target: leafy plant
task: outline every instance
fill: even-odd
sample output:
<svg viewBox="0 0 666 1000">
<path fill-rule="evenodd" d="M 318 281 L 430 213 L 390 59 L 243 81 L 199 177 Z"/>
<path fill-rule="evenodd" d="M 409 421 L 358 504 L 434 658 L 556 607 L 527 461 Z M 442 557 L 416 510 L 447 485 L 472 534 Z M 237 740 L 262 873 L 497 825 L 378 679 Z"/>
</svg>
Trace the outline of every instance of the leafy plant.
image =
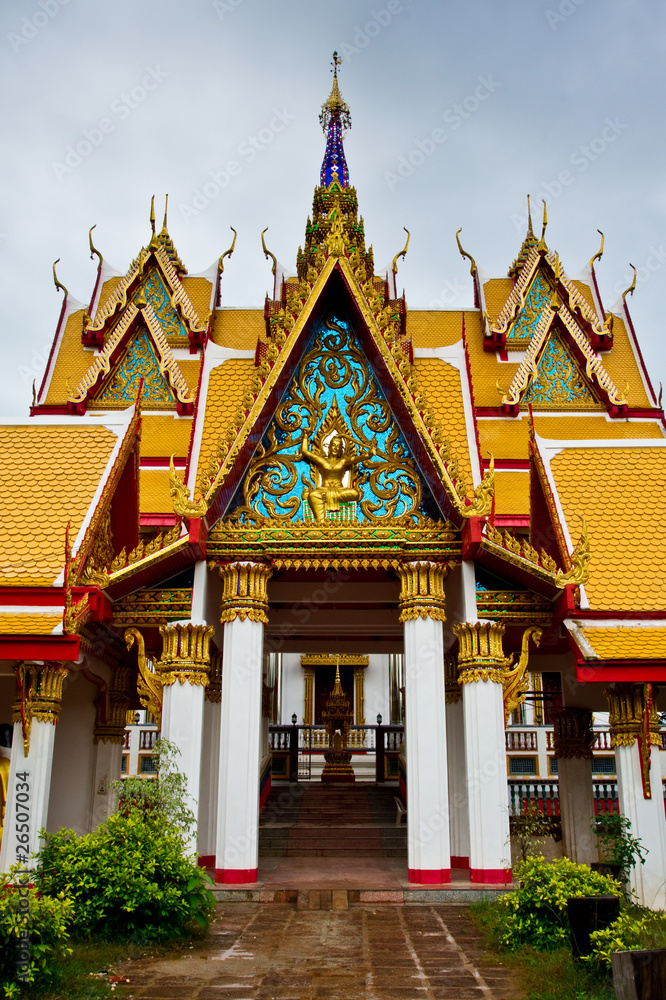
<svg viewBox="0 0 666 1000">
<path fill-rule="evenodd" d="M 129 777 L 113 782 L 112 787 L 116 790 L 118 797 L 118 810 L 127 817 L 133 812 L 138 812 L 145 817 L 160 816 L 175 828 L 179 830 L 186 840 L 196 822 L 196 817 L 188 806 L 187 777 L 177 770 L 177 760 L 180 755 L 180 749 L 168 740 L 161 738 L 155 741 L 154 752 L 158 762 L 158 773 L 156 777 Z"/>
<path fill-rule="evenodd" d="M 549 863 L 543 857 L 531 857 L 517 865 L 516 873 L 519 883 L 519 889 L 500 898 L 497 905 L 504 918 L 498 934 L 499 947 L 514 950 L 524 945 L 530 945 L 539 950 L 549 950 L 569 945 L 569 930 L 566 905 L 569 898 L 580 896 L 604 894 L 621 895 L 621 888 L 612 878 L 592 871 L 589 866 L 576 864 L 565 857 Z"/>
<path fill-rule="evenodd" d="M 631 836 L 631 823 L 626 817 L 616 814 L 607 813 L 596 817 L 592 824 L 592 829 L 596 836 L 602 861 L 619 866 L 620 870 L 619 880 L 624 884 L 628 881 L 632 870 L 638 862 L 643 863 L 647 856 L 647 852 L 639 839 Z"/>
<path fill-rule="evenodd" d="M 83 836 L 68 830 L 42 834 L 45 842 L 38 856 L 34 877 L 41 891 L 52 896 L 63 894 L 74 903 L 73 932 L 80 937 L 98 935 L 109 939 L 164 940 L 181 934 L 194 922 L 203 929 L 207 927 L 215 902 L 207 875 L 185 855 L 182 833 L 158 814 L 131 808 L 128 812 L 115 814 L 94 832 Z"/>
<path fill-rule="evenodd" d="M 535 847 L 544 844 L 555 832 L 555 825 L 550 817 L 540 812 L 535 801 L 527 804 L 522 814 L 512 818 L 511 831 L 518 844 L 523 862 L 532 855 Z"/>
<path fill-rule="evenodd" d="M 26 872 L 14 867 L 7 876 L 0 876 L 3 887 L 0 891 L 0 985 L 4 997 L 10 998 L 22 996 L 22 984 L 40 991 L 58 979 L 58 963 L 72 951 L 68 944 L 73 911 L 73 904 L 61 894 L 54 897 L 41 896 L 35 887 L 25 882 Z"/>
<path fill-rule="evenodd" d="M 590 936 L 593 947 L 592 954 L 585 959 L 590 962 L 597 962 L 608 970 L 611 966 L 611 956 L 613 952 L 623 950 L 661 948 L 666 947 L 666 914 L 637 908 L 632 908 L 622 912 L 618 918 L 606 928 L 593 932 Z"/>
</svg>

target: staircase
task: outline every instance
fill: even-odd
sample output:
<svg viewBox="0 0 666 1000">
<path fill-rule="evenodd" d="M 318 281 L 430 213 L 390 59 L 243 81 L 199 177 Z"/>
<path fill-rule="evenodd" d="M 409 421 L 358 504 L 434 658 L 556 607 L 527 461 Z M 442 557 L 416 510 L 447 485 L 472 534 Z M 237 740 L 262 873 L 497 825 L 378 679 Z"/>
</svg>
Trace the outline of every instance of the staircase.
<svg viewBox="0 0 666 1000">
<path fill-rule="evenodd" d="M 259 857 L 396 857 L 405 858 L 407 853 L 407 830 L 405 824 L 396 826 L 395 788 L 367 783 L 354 785 L 307 783 L 299 783 L 272 788 L 260 818 L 259 843 Z"/>
</svg>

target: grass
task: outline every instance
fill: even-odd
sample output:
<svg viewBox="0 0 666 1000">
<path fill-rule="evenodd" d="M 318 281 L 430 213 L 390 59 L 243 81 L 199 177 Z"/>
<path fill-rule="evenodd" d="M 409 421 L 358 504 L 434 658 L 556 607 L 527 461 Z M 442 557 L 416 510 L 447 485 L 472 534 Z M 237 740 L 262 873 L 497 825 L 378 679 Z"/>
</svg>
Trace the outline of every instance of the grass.
<svg viewBox="0 0 666 1000">
<path fill-rule="evenodd" d="M 565 948 L 547 952 L 540 952 L 524 946 L 519 952 L 500 951 L 498 947 L 498 931 L 505 914 L 489 902 L 473 904 L 470 908 L 470 915 L 477 928 L 482 932 L 486 951 L 496 958 L 497 962 L 514 972 L 518 984 L 524 991 L 525 1000 L 615 1000 L 615 993 L 609 976 L 575 961 L 570 950 Z"/>
<path fill-rule="evenodd" d="M 98 976 L 97 973 L 109 973 L 122 962 L 148 957 L 158 957 L 166 953 L 173 954 L 174 948 L 188 947 L 188 942 L 180 941 L 175 945 L 172 941 L 169 945 L 137 944 L 129 942 L 71 941 L 72 954 L 66 959 L 59 963 L 56 972 L 56 984 L 48 991 L 26 992 L 26 997 L 42 1000 L 102 1000 L 117 995 L 111 988 L 112 980 L 108 975 Z"/>
</svg>

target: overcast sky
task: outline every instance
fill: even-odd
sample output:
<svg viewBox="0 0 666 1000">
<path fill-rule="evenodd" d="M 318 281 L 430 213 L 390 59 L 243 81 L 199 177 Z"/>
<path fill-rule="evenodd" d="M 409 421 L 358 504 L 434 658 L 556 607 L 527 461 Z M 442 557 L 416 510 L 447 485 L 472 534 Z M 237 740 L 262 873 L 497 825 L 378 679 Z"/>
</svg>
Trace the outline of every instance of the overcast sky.
<svg viewBox="0 0 666 1000">
<path fill-rule="evenodd" d="M 222 278 L 225 305 L 261 306 L 271 278 L 260 247 L 260 231 L 268 225 L 267 244 L 287 268 L 294 268 L 325 146 L 318 113 L 331 85 L 330 60 L 334 48 L 341 53 L 340 87 L 354 119 L 344 147 L 377 266 L 388 264 L 404 243 L 403 225 L 412 231 L 411 245 L 398 277 L 411 307 L 472 305 L 469 269 L 456 250 L 454 232 L 463 226 L 462 243 L 485 271 L 505 275 L 524 236 L 525 194 L 548 198 L 548 243 L 574 275 L 599 248 L 598 228 L 606 234 L 606 249 L 597 271 L 605 304 L 610 306 L 631 280 L 630 261 L 639 268 L 639 285 L 629 305 L 654 383 L 666 382 L 662 290 L 666 276 L 664 129 L 666 6 L 655 0 L 220 0 L 4 0 L 0 9 L 3 163 L 0 192 L 1 404 L 6 417 L 27 414 L 33 378 L 41 379 L 62 299 L 52 284 L 51 264 L 59 256 L 58 275 L 74 297 L 89 302 L 97 264 L 89 258 L 87 229 L 96 222 L 94 241 L 110 264 L 122 272 L 149 238 L 149 202 L 154 192 L 159 212 L 168 191 L 170 233 L 190 274 L 203 270 L 230 244 L 230 224 L 238 230 L 238 247 Z"/>
</svg>

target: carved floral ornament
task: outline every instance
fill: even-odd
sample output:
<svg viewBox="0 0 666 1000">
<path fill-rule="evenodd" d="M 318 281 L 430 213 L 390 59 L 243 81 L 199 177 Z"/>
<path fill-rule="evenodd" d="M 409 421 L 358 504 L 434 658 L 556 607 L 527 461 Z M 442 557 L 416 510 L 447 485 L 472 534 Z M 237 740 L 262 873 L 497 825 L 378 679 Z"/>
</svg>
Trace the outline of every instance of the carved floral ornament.
<svg viewBox="0 0 666 1000">
<path fill-rule="evenodd" d="M 516 708 L 524 702 L 528 687 L 529 641 L 538 646 L 542 637 L 542 630 L 535 626 L 528 627 L 523 634 L 518 662 L 514 665 L 515 654 L 505 657 L 502 643 L 505 627 L 504 623 L 479 622 L 475 623 L 455 623 L 452 629 L 459 641 L 458 668 L 459 672 L 458 681 L 460 685 L 482 681 L 502 684 L 503 692 L 505 722 Z"/>
<path fill-rule="evenodd" d="M 62 703 L 63 683 L 69 672 L 65 664 L 57 661 L 35 662 L 28 661 L 19 664 L 16 670 L 16 676 L 18 688 L 18 697 L 13 710 L 13 722 L 21 722 L 25 757 L 29 756 L 32 725 L 33 721 L 57 724 Z"/>
</svg>

